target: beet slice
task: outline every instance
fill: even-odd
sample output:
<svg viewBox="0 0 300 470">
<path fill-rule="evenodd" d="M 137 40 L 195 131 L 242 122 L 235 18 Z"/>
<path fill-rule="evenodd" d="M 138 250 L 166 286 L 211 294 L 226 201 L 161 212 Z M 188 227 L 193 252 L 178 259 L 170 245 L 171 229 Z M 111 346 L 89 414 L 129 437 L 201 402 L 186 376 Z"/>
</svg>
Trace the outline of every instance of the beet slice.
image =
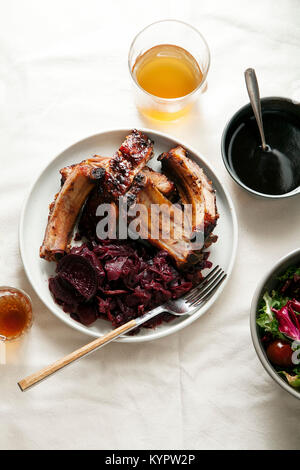
<svg viewBox="0 0 300 470">
<path fill-rule="evenodd" d="M 97 277 L 97 273 L 95 268 L 85 257 L 75 254 L 70 254 L 63 257 L 59 262 L 57 268 L 58 277 L 69 283 L 75 290 L 78 293 L 82 296 L 87 300 L 89 300 L 96 294 L 98 281 Z"/>
<path fill-rule="evenodd" d="M 98 286 L 99 288 L 102 284 L 104 280 L 105 276 L 105 272 L 103 268 L 102 264 L 94 252 L 90 250 L 86 244 L 82 244 L 84 245 L 74 247 L 72 248 L 70 253 L 79 255 L 85 258 L 92 264 L 95 269 L 97 273 L 98 282 Z"/>
<path fill-rule="evenodd" d="M 69 305 L 71 309 L 72 308 L 76 307 L 80 302 L 84 300 L 80 294 L 67 282 L 66 282 L 58 276 L 55 277 L 49 279 L 49 288 L 57 303 Z"/>
</svg>

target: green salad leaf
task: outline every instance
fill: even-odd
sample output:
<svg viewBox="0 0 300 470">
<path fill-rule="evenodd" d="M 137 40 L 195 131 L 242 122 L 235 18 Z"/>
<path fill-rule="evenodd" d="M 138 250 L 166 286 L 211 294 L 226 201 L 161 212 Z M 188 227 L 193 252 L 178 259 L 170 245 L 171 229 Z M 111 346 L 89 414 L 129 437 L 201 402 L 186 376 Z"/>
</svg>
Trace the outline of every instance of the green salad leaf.
<svg viewBox="0 0 300 470">
<path fill-rule="evenodd" d="M 299 388 L 300 386 L 300 374 L 292 375 L 289 374 L 285 371 L 280 371 L 278 373 L 284 376 L 289 384 L 290 385 L 295 388 Z"/>
<path fill-rule="evenodd" d="M 290 279 L 293 279 L 294 275 L 299 275 L 300 277 L 300 267 L 293 266 L 289 268 L 288 268 L 286 272 L 281 276 L 278 277 L 278 280 L 284 282 Z"/>
<path fill-rule="evenodd" d="M 274 308 L 278 310 L 282 308 L 287 302 L 289 298 L 281 296 L 277 291 L 273 290 L 270 296 L 268 292 L 265 292 L 259 307 L 257 319 L 257 324 L 266 332 L 271 333 L 274 338 L 285 339 L 284 335 L 279 331 L 278 326 L 278 322 L 274 314 L 271 309 Z"/>
<path fill-rule="evenodd" d="M 297 367 L 293 369 L 293 371 L 295 375 L 299 375 L 300 377 L 300 365 L 298 366 Z"/>
</svg>

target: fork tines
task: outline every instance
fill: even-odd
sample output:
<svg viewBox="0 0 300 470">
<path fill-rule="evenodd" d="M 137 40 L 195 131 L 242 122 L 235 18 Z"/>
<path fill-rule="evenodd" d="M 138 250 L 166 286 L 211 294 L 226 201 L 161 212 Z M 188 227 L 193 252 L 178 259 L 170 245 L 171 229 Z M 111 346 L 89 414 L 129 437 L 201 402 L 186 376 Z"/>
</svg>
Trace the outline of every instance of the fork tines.
<svg viewBox="0 0 300 470">
<path fill-rule="evenodd" d="M 217 265 L 198 285 L 184 296 L 185 301 L 192 307 L 196 307 L 207 300 L 208 300 L 222 282 L 226 278 L 227 274 Z"/>
</svg>

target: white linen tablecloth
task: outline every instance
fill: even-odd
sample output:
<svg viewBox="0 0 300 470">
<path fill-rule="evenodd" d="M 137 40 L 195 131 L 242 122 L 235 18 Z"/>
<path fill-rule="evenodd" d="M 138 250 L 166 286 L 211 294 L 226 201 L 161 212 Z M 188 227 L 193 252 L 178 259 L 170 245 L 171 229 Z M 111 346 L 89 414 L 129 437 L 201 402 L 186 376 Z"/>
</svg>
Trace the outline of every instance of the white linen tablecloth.
<svg viewBox="0 0 300 470">
<path fill-rule="evenodd" d="M 299 197 L 276 202 L 257 199 L 246 193 L 233 182 L 223 166 L 220 150 L 221 133 L 226 122 L 239 107 L 247 102 L 243 73 L 248 65 L 256 68 L 263 96 L 300 96 L 299 26 L 300 4 L 297 0 L 208 1 L 114 0 L 65 1 L 11 0 L 0 4 L 0 140 L 1 144 L 0 199 L 0 285 L 11 285 L 25 289 L 33 298 L 35 321 L 31 333 L 21 342 L 9 345 L 6 365 L 0 366 L 0 449 L 7 449 L 255 449 L 297 449 L 300 441 L 300 402 L 279 388 L 262 368 L 252 346 L 249 327 L 249 308 L 254 289 L 262 276 L 278 258 L 299 246 L 300 232 Z M 237 258 L 232 276 L 221 297 L 209 312 L 191 326 L 170 337 L 144 344 L 112 344 L 24 394 L 15 385 L 18 380 L 84 344 L 89 338 L 63 324 L 47 310 L 34 293 L 24 273 L 18 246 L 18 224 L 22 204 L 30 186 L 43 167 L 62 150 L 77 140 L 106 128 L 143 126 L 162 130 L 189 143 L 205 155 L 232 195 L 239 221 L 239 242 Z M 170 124 L 148 122 L 138 114 L 132 100 L 130 79 L 127 67 L 127 54 L 132 37 L 147 24 L 163 18 L 176 18 L 192 23 L 204 34 L 210 46 L 212 59 L 207 92 L 200 98 L 198 108 L 186 121 Z"/>
</svg>

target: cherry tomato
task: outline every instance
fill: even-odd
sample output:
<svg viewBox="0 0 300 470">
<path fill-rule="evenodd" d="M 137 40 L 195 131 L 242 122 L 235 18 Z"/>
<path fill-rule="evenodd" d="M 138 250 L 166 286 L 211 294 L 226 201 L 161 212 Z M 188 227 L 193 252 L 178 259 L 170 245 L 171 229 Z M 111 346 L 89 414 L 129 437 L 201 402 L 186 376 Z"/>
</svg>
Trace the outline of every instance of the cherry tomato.
<svg viewBox="0 0 300 470">
<path fill-rule="evenodd" d="M 292 361 L 292 357 L 293 351 L 288 343 L 284 341 L 280 340 L 273 340 L 268 346 L 266 352 L 269 359 L 274 365 L 285 367 L 289 367 L 293 365 Z"/>
</svg>

